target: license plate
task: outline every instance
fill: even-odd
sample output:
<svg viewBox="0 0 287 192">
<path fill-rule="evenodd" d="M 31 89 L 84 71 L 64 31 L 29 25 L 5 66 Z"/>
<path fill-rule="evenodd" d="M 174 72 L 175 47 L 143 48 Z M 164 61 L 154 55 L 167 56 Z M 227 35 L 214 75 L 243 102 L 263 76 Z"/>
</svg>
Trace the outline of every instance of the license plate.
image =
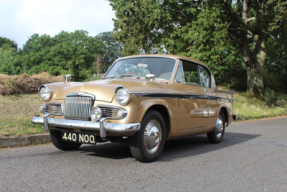
<svg viewBox="0 0 287 192">
<path fill-rule="evenodd" d="M 96 142 L 96 136 L 95 134 L 87 133 L 83 133 L 62 131 L 61 134 L 63 142 L 64 141 L 78 143 L 95 144 Z"/>
</svg>

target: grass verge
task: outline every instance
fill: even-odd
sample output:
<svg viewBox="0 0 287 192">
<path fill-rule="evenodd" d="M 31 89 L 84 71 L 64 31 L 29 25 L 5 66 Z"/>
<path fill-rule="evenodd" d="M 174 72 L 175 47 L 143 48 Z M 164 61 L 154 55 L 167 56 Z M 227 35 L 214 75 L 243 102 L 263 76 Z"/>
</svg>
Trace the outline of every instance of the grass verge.
<svg viewBox="0 0 287 192">
<path fill-rule="evenodd" d="M 238 92 L 234 94 L 234 103 L 233 108 L 234 106 L 234 112 L 237 116 L 239 121 L 240 120 L 258 119 L 261 118 L 272 117 L 286 115 L 287 113 L 287 108 L 286 104 L 284 107 L 269 106 L 263 101 L 256 98 L 253 94 L 249 93 L 244 93 Z M 286 102 L 287 100 L 287 95 L 285 94 L 277 94 L 277 98 L 281 100 L 283 98 Z"/>
<path fill-rule="evenodd" d="M 0 95 L 0 136 L 18 135 L 19 136 L 44 132 L 42 125 L 38 125 L 31 123 L 31 118 L 35 115 L 39 115 L 38 109 L 41 103 L 41 101 L 38 94 L 23 94 L 25 95 L 11 96 L 4 96 Z"/>
</svg>

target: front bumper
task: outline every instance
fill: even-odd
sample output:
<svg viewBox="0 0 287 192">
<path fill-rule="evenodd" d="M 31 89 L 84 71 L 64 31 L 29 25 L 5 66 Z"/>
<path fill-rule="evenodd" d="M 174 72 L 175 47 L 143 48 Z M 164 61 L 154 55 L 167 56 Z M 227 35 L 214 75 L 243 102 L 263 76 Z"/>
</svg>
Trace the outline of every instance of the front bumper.
<svg viewBox="0 0 287 192">
<path fill-rule="evenodd" d="M 102 118 L 99 122 L 87 121 L 76 120 L 64 119 L 52 118 L 45 115 L 43 116 L 45 117 L 33 116 L 32 121 L 32 123 L 36 124 L 40 124 L 44 125 L 45 132 L 49 130 L 49 126 L 55 127 L 72 128 L 76 128 L 88 130 L 93 130 L 100 131 L 100 136 L 103 138 L 107 137 L 106 136 L 106 131 L 110 132 L 121 133 L 126 133 L 138 131 L 140 130 L 140 123 L 123 124 L 119 124 L 115 123 L 105 122 L 106 118 Z"/>
</svg>

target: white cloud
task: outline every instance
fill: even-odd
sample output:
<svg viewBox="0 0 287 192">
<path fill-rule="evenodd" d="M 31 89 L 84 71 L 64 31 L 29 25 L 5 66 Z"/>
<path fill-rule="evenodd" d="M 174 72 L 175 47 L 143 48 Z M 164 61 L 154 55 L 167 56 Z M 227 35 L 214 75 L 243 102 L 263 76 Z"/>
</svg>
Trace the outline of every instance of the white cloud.
<svg viewBox="0 0 287 192">
<path fill-rule="evenodd" d="M 20 48 L 29 39 L 27 38 L 35 33 L 37 33 L 41 35 L 45 33 L 52 36 L 62 31 L 62 30 L 72 32 L 78 29 L 82 29 L 88 31 L 90 36 L 94 36 L 101 32 L 110 31 L 113 29 L 113 24 L 112 20 L 115 16 L 115 14 L 107 0 L 11 0 L 13 1 L 5 0 L 0 0 L 0 36 L 6 37 L 17 42 Z"/>
</svg>

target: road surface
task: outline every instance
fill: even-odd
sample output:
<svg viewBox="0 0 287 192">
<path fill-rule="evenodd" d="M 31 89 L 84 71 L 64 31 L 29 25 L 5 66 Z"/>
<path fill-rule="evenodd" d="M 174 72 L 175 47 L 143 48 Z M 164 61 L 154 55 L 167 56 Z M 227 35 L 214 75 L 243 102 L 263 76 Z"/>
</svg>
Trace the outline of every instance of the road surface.
<svg viewBox="0 0 287 192">
<path fill-rule="evenodd" d="M 94 146 L 82 146 L 78 151 L 65 152 L 58 150 L 51 144 L 0 150 L 0 191 L 213 191 L 277 191 L 287 192 L 287 118 L 234 123 L 226 129 L 225 138 L 221 144 L 209 144 L 205 135 L 167 142 L 161 158 L 157 161 L 152 163 L 140 163 L 133 158 L 127 145 L 111 143 L 101 144 Z"/>
</svg>

